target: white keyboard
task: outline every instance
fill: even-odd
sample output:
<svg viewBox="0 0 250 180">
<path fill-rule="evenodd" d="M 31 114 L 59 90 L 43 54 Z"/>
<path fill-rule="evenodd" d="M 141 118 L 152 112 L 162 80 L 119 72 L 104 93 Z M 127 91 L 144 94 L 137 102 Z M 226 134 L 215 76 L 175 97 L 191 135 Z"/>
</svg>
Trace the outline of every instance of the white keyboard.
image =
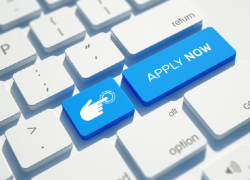
<svg viewBox="0 0 250 180">
<path fill-rule="evenodd" d="M 250 180 L 250 92 L 250 58 L 248 47 L 250 27 L 248 22 L 250 2 L 245 0 L 232 1 L 204 0 L 0 0 L 0 180 L 52 180 L 56 179 L 119 180 L 201 180 Z"/>
</svg>

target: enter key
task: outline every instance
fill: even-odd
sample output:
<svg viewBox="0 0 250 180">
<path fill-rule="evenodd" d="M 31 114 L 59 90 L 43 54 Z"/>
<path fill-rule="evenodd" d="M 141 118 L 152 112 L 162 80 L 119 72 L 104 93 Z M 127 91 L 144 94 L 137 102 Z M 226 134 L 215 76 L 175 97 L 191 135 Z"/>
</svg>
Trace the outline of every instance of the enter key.
<svg viewBox="0 0 250 180">
<path fill-rule="evenodd" d="M 235 49 L 213 28 L 209 27 L 189 37 L 170 47 L 165 49 L 158 53 L 131 67 L 123 71 L 123 77 L 125 81 L 131 88 L 143 105 L 148 106 L 192 82 L 232 60 L 234 60 L 236 55 Z"/>
</svg>

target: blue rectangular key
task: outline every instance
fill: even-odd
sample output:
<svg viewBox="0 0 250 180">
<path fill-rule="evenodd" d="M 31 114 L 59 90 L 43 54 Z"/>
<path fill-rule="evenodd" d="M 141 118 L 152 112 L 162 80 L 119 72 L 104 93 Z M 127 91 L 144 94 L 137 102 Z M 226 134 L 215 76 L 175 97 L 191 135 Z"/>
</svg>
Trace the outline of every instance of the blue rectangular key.
<svg viewBox="0 0 250 180">
<path fill-rule="evenodd" d="M 103 131 L 134 114 L 134 106 L 125 94 L 118 85 L 114 79 L 109 78 L 68 99 L 63 102 L 63 108 L 72 123 L 80 136 L 84 141 L 94 136 Z"/>
<path fill-rule="evenodd" d="M 183 87 L 208 73 L 234 59 L 235 59 L 236 53 L 235 49 L 231 47 L 221 35 L 212 28 L 210 27 L 197 33 L 166 49 L 123 71 L 123 77 L 126 83 L 130 86 L 143 105 L 148 106 Z"/>
</svg>

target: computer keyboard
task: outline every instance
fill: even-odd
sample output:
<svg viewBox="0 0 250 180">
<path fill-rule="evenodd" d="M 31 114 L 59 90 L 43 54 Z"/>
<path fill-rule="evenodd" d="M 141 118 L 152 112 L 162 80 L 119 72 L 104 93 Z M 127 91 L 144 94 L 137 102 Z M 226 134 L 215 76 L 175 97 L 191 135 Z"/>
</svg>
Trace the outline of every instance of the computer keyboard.
<svg viewBox="0 0 250 180">
<path fill-rule="evenodd" d="M 39 41 L 44 49 L 45 52 L 52 52 L 79 39 L 83 38 L 85 35 L 85 29 L 84 27 L 71 10 L 67 7 L 64 7 L 54 12 L 47 15 L 38 19 L 34 20 L 30 23 L 30 26 L 32 31 Z"/>
<path fill-rule="evenodd" d="M 113 70 L 123 66 L 125 57 L 123 55 L 108 36 L 104 33 L 100 33 L 90 39 L 77 44 L 70 47 L 65 50 L 65 55 L 67 59 L 81 79 L 85 82 L 89 82 Z M 84 59 L 84 61 L 81 60 Z"/>
<path fill-rule="evenodd" d="M 37 56 L 36 51 L 32 45 L 29 41 L 25 36 L 20 28 L 16 28 L 7 32 L 2 35 L 1 34 L 0 41 L 4 43 L 0 46 L 1 50 L 0 58 L 2 59 L 0 70 L 0 75 L 3 75 L 26 64 L 36 60 Z"/>
<path fill-rule="evenodd" d="M 146 179 L 155 179 L 173 168 L 185 160 L 195 155 L 206 148 L 207 141 L 204 137 L 189 119 L 177 104 L 173 102 L 169 102 L 153 111 L 136 122 L 121 129 L 117 133 L 119 140 L 129 154 L 140 169 Z"/>
<path fill-rule="evenodd" d="M 129 56 L 134 59 L 155 48 L 185 33 L 202 25 L 202 17 L 184 0 L 178 0 L 174 1 L 170 1 L 159 6 L 149 10 L 129 21 L 124 22 L 115 26 L 111 28 L 112 33 L 112 37 L 116 40 L 119 46 L 123 47 Z M 174 13 L 171 9 L 175 9 Z M 133 38 L 133 41 L 128 40 Z"/>
<path fill-rule="evenodd" d="M 98 179 L 130 180 L 134 179 L 181 180 L 250 180 L 250 164 L 249 157 L 250 149 L 249 118 L 248 75 L 250 54 L 248 48 L 250 26 L 248 22 L 250 1 L 244 0 L 235 1 L 228 0 L 99 0 L 1 0 L 0 6 L 0 180 L 15 179 L 19 180 L 70 179 L 81 179 L 94 180 Z"/>
<path fill-rule="evenodd" d="M 62 154 L 68 151 L 72 148 L 72 142 L 69 137 L 67 133 L 58 119 L 56 115 L 53 111 L 49 109 L 31 118 L 27 121 L 6 131 L 5 136 L 18 160 L 19 163 L 24 172 L 29 172 L 35 169 Z"/>
<path fill-rule="evenodd" d="M 13 77 L 16 85 L 20 91 L 30 109 L 34 110 L 68 93 L 73 92 L 74 88 L 74 84 L 67 72 L 59 62 L 57 57 L 51 56 L 41 62 L 29 67 L 14 74 Z"/>
<path fill-rule="evenodd" d="M 39 5 L 36 1 L 32 0 L 14 1 L 16 0 L 4 0 L 0 2 L 0 28 L 4 30 L 6 30 L 14 27 L 21 24 L 22 23 L 32 19 L 39 16 L 41 13 L 41 9 Z"/>
</svg>

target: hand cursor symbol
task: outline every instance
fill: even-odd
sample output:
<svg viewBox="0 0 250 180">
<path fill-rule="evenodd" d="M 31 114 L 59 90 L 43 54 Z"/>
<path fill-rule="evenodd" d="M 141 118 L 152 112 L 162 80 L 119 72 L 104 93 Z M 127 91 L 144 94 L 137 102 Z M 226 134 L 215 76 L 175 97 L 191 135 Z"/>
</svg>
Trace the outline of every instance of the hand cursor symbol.
<svg viewBox="0 0 250 180">
<path fill-rule="evenodd" d="M 102 99 L 92 104 L 91 105 L 92 101 L 91 99 L 86 103 L 82 109 L 81 108 L 80 114 L 83 120 L 88 121 L 89 121 L 101 115 L 102 113 L 103 115 L 103 110 L 102 112 L 103 107 L 102 107 L 104 100 L 105 102 L 108 98 L 106 97 Z"/>
</svg>

